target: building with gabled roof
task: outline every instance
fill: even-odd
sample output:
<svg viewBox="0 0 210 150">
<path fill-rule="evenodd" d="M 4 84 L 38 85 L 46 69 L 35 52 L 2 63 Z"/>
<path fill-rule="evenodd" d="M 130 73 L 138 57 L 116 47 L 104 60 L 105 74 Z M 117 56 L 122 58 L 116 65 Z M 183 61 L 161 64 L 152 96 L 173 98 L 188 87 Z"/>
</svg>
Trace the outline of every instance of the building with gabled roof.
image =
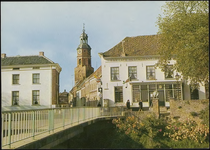
<svg viewBox="0 0 210 150">
<path fill-rule="evenodd" d="M 161 69 L 155 66 L 160 56 L 158 52 L 158 48 L 160 45 L 159 40 L 159 35 L 146 35 L 142 36 L 128 37 L 125 38 L 112 48 L 105 52 L 99 54 L 101 61 L 102 72 L 103 94 L 103 106 L 125 106 L 128 99 L 131 103 L 131 107 L 138 107 L 139 100 L 143 100 L 143 108 L 149 108 L 152 104 L 153 92 L 157 90 L 159 99 L 160 106 L 170 107 L 169 98 L 182 99 L 206 99 L 206 90 L 204 86 L 200 85 L 200 89 L 192 90 L 189 84 L 184 80 L 179 72 L 173 70 L 172 67 L 176 62 L 175 57 L 168 61 L 168 65 L 165 72 L 161 71 Z"/>
<path fill-rule="evenodd" d="M 1 83 L 2 81 L 1 88 L 2 89 L 1 100 L 2 106 L 8 107 L 13 106 L 41 106 L 39 105 L 46 106 L 54 106 L 58 104 L 59 90 L 59 76 L 62 69 L 59 65 L 48 58 L 44 56 L 44 52 L 39 52 L 39 55 L 21 56 L 7 57 L 6 54 L 1 54 Z"/>
</svg>

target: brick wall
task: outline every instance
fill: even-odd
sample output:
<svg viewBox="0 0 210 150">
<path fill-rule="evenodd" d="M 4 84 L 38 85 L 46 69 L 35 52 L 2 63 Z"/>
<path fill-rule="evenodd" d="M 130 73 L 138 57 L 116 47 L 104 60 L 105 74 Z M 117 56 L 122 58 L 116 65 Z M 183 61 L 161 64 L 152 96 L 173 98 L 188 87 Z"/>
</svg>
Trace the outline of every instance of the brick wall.
<svg viewBox="0 0 210 150">
<path fill-rule="evenodd" d="M 53 69 L 52 72 L 52 104 L 57 104 L 58 99 L 59 95 L 59 74 L 56 69 Z"/>
</svg>

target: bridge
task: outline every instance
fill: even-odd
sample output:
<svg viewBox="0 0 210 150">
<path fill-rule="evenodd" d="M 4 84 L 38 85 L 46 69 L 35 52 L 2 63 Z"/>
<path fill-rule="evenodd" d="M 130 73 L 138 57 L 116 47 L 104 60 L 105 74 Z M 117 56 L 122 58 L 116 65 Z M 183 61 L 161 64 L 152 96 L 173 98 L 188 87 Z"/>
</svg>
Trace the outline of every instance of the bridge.
<svg viewBox="0 0 210 150">
<path fill-rule="evenodd" d="M 1 115 L 2 123 L 2 136 L 1 140 L 2 144 L 2 149 L 24 149 L 22 148 L 31 149 L 50 148 L 59 144 L 69 139 L 78 134 L 83 132 L 83 128 L 95 122 L 105 119 L 110 119 L 114 117 L 122 117 L 126 114 L 122 107 L 109 108 L 95 107 L 73 107 L 71 108 L 51 108 L 24 110 L 6 111 L 2 111 L 2 117 Z"/>
</svg>

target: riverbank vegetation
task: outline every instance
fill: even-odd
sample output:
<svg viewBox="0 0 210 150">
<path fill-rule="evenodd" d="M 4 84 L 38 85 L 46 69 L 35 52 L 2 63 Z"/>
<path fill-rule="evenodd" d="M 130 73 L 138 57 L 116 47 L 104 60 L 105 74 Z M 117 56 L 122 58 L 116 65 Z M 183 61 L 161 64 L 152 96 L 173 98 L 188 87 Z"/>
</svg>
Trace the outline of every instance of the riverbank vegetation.
<svg viewBox="0 0 210 150">
<path fill-rule="evenodd" d="M 115 124 L 117 128 L 117 132 L 121 133 L 121 135 L 126 135 L 141 146 L 140 148 L 209 148 L 209 125 L 205 123 L 209 122 L 209 118 L 207 116 L 208 109 L 205 109 L 199 113 L 199 117 L 203 118 L 203 122 L 201 123 L 196 123 L 195 121 L 191 120 L 187 117 L 185 121 L 181 122 L 180 122 L 175 119 L 170 119 L 166 121 L 165 119 L 156 119 L 154 115 L 149 114 L 144 120 L 140 120 L 133 116 L 128 116 L 124 121 L 119 118 L 113 120 L 113 124 Z"/>
</svg>

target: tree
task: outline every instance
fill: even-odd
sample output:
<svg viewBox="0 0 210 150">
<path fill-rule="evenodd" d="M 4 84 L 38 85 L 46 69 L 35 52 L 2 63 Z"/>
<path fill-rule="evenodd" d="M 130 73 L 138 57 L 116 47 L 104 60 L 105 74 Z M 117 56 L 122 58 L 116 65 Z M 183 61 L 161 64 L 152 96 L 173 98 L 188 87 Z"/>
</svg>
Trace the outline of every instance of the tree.
<svg viewBox="0 0 210 150">
<path fill-rule="evenodd" d="M 203 84 L 209 81 L 209 9 L 208 11 L 209 1 L 173 1 L 171 2 L 167 2 L 163 7 L 163 11 L 164 16 L 159 15 L 158 19 L 157 24 L 159 28 L 158 34 L 160 38 L 160 48 L 159 50 L 160 58 L 157 64 L 164 72 L 164 70 L 171 59 L 174 58 L 176 62 L 173 68 L 182 74 L 183 78 L 189 81 L 193 87 L 199 83 Z"/>
</svg>

